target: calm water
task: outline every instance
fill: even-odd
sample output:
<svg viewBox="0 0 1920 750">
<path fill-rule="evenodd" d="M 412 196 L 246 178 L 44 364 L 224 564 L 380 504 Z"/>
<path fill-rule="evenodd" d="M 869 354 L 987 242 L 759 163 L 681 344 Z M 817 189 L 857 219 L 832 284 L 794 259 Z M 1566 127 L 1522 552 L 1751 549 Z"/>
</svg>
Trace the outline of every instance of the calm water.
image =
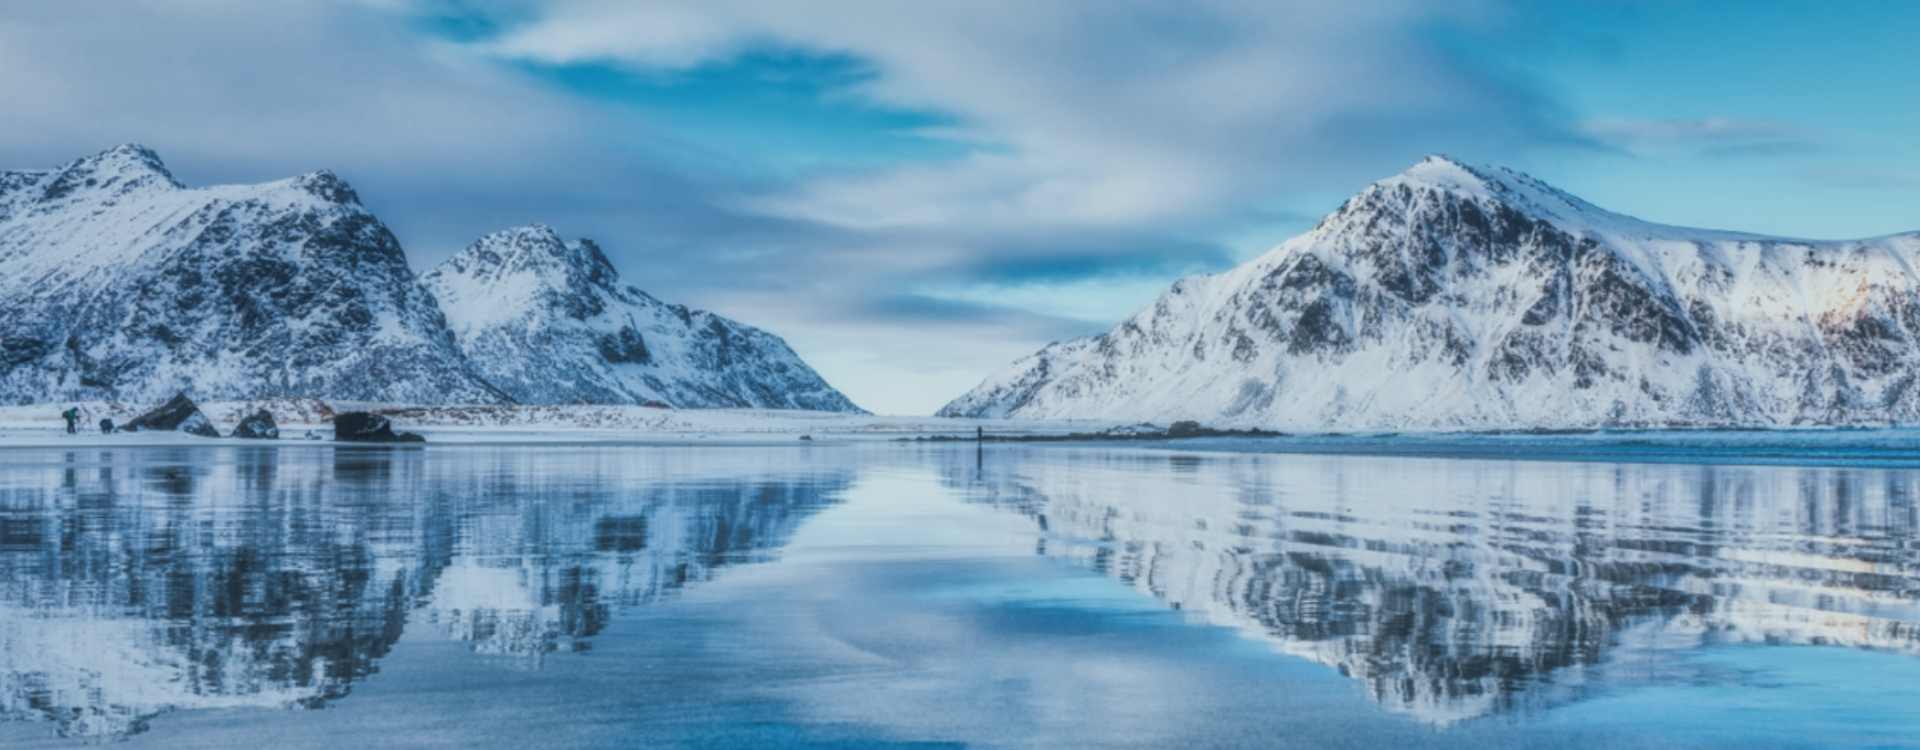
<svg viewBox="0 0 1920 750">
<path fill-rule="evenodd" d="M 0 747 L 61 747 L 110 740 L 137 747 L 1083 747 L 1920 747 L 1920 471 L 1895 454 L 1807 466 L 1597 462 L 1164 451 L 1121 447 L 832 445 L 782 447 L 450 446 L 395 450 L 303 446 L 0 451 Z"/>
</svg>

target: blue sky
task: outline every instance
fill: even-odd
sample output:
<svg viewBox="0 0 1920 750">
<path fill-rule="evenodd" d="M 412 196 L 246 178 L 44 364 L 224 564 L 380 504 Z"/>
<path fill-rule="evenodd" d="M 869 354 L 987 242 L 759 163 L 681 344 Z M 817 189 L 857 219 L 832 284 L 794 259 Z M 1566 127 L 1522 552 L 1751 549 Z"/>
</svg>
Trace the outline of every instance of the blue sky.
<svg viewBox="0 0 1920 750">
<path fill-rule="evenodd" d="M 126 141 L 152 145 L 188 183 L 264 180 L 324 167 L 346 176 L 425 268 L 491 230 L 535 220 L 602 243 L 630 281 L 665 299 L 702 306 L 775 331 L 859 403 L 881 412 L 924 413 L 1048 340 L 1104 330 L 1183 274 L 1220 271 L 1303 230 L 1347 195 L 1434 152 L 1523 169 L 1604 206 L 1658 221 L 1829 239 L 1920 229 L 1920 56 L 1913 43 L 1920 3 L 1811 3 L 1277 2 L 1024 2 L 507 0 L 388 0 L 300 4 L 215 1 L 8 3 L 0 28 L 0 167 L 49 166 Z"/>
</svg>

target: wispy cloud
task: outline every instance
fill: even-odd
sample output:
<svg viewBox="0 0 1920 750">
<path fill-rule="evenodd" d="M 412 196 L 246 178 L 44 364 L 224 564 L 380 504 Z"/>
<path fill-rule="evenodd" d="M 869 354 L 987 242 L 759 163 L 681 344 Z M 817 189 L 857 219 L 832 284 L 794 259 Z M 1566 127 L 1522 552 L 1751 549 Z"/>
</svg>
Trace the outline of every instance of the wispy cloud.
<svg viewBox="0 0 1920 750">
<path fill-rule="evenodd" d="M 1680 150 L 1711 158 L 1771 157 L 1805 154 L 1819 151 L 1823 145 L 1818 135 L 1804 128 L 1782 122 L 1721 117 L 1693 119 L 1662 119 L 1606 118 L 1590 120 L 1582 124 L 1581 129 L 1597 140 L 1628 152 L 1638 153 Z"/>
<path fill-rule="evenodd" d="M 1416 31 L 1435 23 L 1480 24 L 1488 11 L 1480 4 L 1375 3 L 1337 8 L 1319 3 L 1026 3 L 1004 2 L 920 3 L 850 0 L 795 5 L 721 1 L 634 4 L 587 1 L 555 3 L 536 19 L 475 45 L 493 54 L 550 65 L 611 64 L 642 70 L 694 66 L 724 59 L 761 44 L 869 60 L 875 73 L 855 93 L 889 105 L 951 112 L 958 120 L 947 132 L 1004 148 L 945 165 L 915 165 L 800 184 L 762 204 L 770 211 L 848 227 L 1138 225 L 1243 210 L 1280 185 L 1324 185 L 1353 179 L 1356 160 L 1386 171 L 1442 142 L 1455 150 L 1494 149 L 1579 139 L 1542 95 L 1425 41 Z M 1420 122 L 1417 134 L 1392 126 Z"/>
<path fill-rule="evenodd" d="M 862 299 L 848 312 L 857 319 L 890 318 L 908 324 L 938 327 L 973 327 L 988 326 L 996 329 L 1019 331 L 1023 336 L 1053 340 L 1083 336 L 1099 332 L 1108 326 L 1107 322 L 1071 319 L 1041 314 L 1019 308 L 915 293 L 881 295 Z"/>
</svg>

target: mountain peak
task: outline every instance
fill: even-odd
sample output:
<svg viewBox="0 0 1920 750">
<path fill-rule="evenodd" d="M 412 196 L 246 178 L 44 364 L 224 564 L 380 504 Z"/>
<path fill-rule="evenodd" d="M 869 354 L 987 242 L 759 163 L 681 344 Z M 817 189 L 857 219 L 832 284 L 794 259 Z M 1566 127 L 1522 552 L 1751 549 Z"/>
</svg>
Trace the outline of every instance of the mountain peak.
<svg viewBox="0 0 1920 750">
<path fill-rule="evenodd" d="M 74 161 L 59 169 L 55 178 L 47 184 L 43 199 L 56 200 L 82 189 L 102 189 L 121 194 L 144 188 L 178 189 L 182 187 L 174 178 L 154 151 L 140 144 L 127 143 Z"/>
<path fill-rule="evenodd" d="M 294 186 L 317 198 L 334 204 L 359 205 L 360 201 L 357 194 L 347 182 L 329 170 L 319 170 L 294 177 L 292 182 Z"/>
<path fill-rule="evenodd" d="M 469 257 L 481 268 L 505 269 L 522 267 L 532 260 L 551 257 L 564 257 L 567 253 L 564 240 L 549 226 L 537 223 L 516 226 L 490 232 L 476 240 L 458 257 Z"/>
<path fill-rule="evenodd" d="M 1481 197 L 1489 197 L 1504 190 L 1494 170 L 1473 166 L 1443 154 L 1431 154 L 1400 173 L 1376 184 L 1403 184 L 1428 187 L 1453 192 L 1461 192 Z"/>
<path fill-rule="evenodd" d="M 476 241 L 469 250 L 482 263 L 499 267 L 503 273 L 524 270 L 552 267 L 566 270 L 570 276 L 577 272 L 584 273 L 592 282 L 611 281 L 617 274 L 597 244 L 587 238 L 568 243 L 554 228 L 542 223 L 530 223 L 492 232 Z"/>
<path fill-rule="evenodd" d="M 1419 202 L 1421 193 L 1438 193 L 1483 202 L 1496 202 L 1518 211 L 1550 222 L 1574 234 L 1618 233 L 1639 234 L 1686 233 L 1690 236 L 1732 237 L 1734 233 L 1693 230 L 1656 225 L 1609 211 L 1524 172 L 1502 166 L 1472 165 L 1443 154 L 1432 154 L 1399 173 L 1374 183 L 1362 196 L 1408 189 L 1416 195 L 1411 199 Z M 1351 206 L 1367 210 L 1368 200 Z"/>
<path fill-rule="evenodd" d="M 123 143 L 89 157 L 83 157 L 80 161 L 94 161 L 104 163 L 117 162 L 138 164 L 162 171 L 166 171 L 163 162 L 154 150 L 144 145 L 136 143 Z"/>
<path fill-rule="evenodd" d="M 615 292 L 619 274 L 597 245 L 588 239 L 568 243 L 550 225 L 531 223 L 494 231 L 480 238 L 428 274 L 429 281 L 452 293 L 453 287 L 474 284 L 491 290 L 493 295 L 518 295 L 549 299 L 561 304 Z"/>
<path fill-rule="evenodd" d="M 77 160 L 68 166 L 66 170 L 83 169 L 102 174 L 137 174 L 148 173 L 161 175 L 171 182 L 171 174 L 158 154 L 148 147 L 129 142 Z"/>
<path fill-rule="evenodd" d="M 1427 155 L 1406 170 L 1410 172 L 1423 168 L 1451 167 L 1472 172 L 1472 165 L 1443 153 L 1433 153 Z"/>
<path fill-rule="evenodd" d="M 511 243 L 564 244 L 563 240 L 552 227 L 543 223 L 535 222 L 501 229 L 482 236 L 475 244 L 507 242 Z"/>
</svg>

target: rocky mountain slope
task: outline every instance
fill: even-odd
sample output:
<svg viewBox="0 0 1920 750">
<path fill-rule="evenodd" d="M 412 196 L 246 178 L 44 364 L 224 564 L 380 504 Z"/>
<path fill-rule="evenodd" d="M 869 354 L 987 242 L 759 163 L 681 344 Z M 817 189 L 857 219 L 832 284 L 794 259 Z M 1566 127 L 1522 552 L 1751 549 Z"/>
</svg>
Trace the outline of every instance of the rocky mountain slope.
<svg viewBox="0 0 1920 750">
<path fill-rule="evenodd" d="M 1811 241 L 1657 225 L 1607 211 L 1521 173 L 1431 157 L 1405 172 L 1370 185 L 1308 232 L 1229 272 L 1179 281 L 1154 304 L 1103 335 L 1052 344 L 944 407 L 943 416 L 1173 420 L 1302 429 L 1442 429 L 1676 425 L 1707 426 L 1920 422 L 1920 274 L 1920 233 L 1850 241 Z"/>
<path fill-rule="evenodd" d="M 51 170 L 0 172 L 0 295 L 7 313 L 0 317 L 0 401 L 20 403 L 101 399 L 156 403 L 182 390 L 204 400 L 310 396 L 382 402 L 500 403 L 508 398 L 481 378 L 461 355 L 432 296 L 417 282 L 396 239 L 341 179 L 324 171 L 264 184 L 187 188 L 176 182 L 153 151 L 129 144 Z"/>
<path fill-rule="evenodd" d="M 663 302 L 622 281 L 612 265 L 592 240 L 565 241 L 547 226 L 524 226 L 487 235 L 422 277 L 441 303 L 463 351 L 485 377 L 522 404 L 664 404 L 676 407 L 736 407 L 860 411 L 809 367 L 777 336 L 717 315 Z"/>
</svg>

